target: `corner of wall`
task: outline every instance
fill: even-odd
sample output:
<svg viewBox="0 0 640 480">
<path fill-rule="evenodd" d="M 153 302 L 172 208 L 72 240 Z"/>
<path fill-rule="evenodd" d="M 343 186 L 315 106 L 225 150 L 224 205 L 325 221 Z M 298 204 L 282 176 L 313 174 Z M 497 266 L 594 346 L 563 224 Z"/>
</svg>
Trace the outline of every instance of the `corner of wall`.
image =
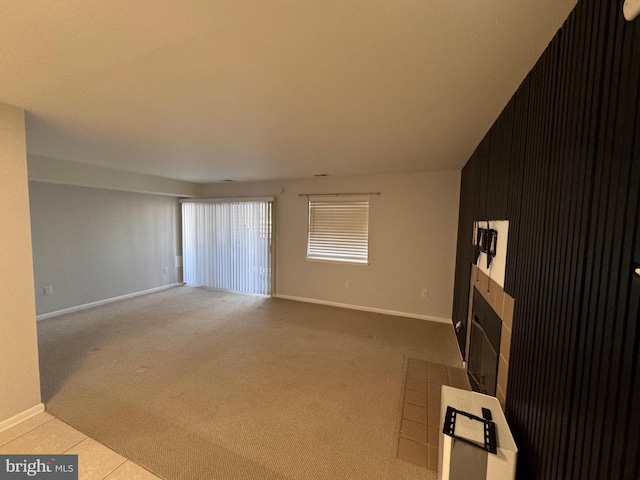
<svg viewBox="0 0 640 480">
<path fill-rule="evenodd" d="M 0 422 L 16 416 L 40 404 L 40 386 L 33 286 L 33 265 L 32 260 L 24 117 L 24 110 L 0 103 L 0 159 L 0 201 L 4 207 L 0 211 L 0 261 L 4 273 L 0 277 L 0 327 L 2 331 L 0 338 L 0 403 Z"/>
</svg>

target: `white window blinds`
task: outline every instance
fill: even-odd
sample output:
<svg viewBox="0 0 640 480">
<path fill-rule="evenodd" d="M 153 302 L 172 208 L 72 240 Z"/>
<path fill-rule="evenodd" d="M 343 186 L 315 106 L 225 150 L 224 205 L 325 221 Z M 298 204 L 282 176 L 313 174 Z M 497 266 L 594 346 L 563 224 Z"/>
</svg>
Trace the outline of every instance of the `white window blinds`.
<svg viewBox="0 0 640 480">
<path fill-rule="evenodd" d="M 314 260 L 323 260 L 358 263 L 368 264 L 368 239 L 369 201 L 368 197 L 339 197 L 325 198 L 309 198 L 309 217 L 307 258 Z"/>
</svg>

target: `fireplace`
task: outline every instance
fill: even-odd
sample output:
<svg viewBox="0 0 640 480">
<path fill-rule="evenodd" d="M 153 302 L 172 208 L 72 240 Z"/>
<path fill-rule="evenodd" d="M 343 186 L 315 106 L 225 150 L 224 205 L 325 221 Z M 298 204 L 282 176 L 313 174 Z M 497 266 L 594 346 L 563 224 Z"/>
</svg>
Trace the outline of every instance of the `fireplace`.
<svg viewBox="0 0 640 480">
<path fill-rule="evenodd" d="M 476 288 L 474 288 L 470 332 L 468 364 L 468 373 L 471 385 L 474 391 L 494 396 L 496 395 L 502 324 L 502 320 Z"/>
</svg>

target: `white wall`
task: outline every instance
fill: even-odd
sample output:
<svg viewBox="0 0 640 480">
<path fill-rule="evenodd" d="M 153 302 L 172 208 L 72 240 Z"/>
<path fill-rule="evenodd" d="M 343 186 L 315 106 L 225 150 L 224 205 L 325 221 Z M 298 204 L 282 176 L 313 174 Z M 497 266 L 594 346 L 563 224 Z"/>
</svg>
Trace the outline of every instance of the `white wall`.
<svg viewBox="0 0 640 480">
<path fill-rule="evenodd" d="M 28 176 L 30 181 L 34 181 L 101 188 L 124 191 L 186 197 L 198 197 L 201 189 L 199 184 L 144 174 L 135 173 L 88 164 L 83 164 L 62 160 L 29 155 L 27 160 L 28 166 Z"/>
<path fill-rule="evenodd" d="M 33 288 L 33 279 L 27 174 L 26 149 L 23 110 L 0 104 L 0 204 L 0 288 L 0 424 L 40 404 L 40 392 L 35 314 Z"/>
<path fill-rule="evenodd" d="M 31 223 L 33 243 L 36 309 L 39 315 L 163 286 L 181 281 L 181 269 L 174 269 L 174 255 L 181 254 L 180 227 L 180 207 L 176 197 L 126 192 L 95 188 L 36 182 L 30 182 Z M 52 295 L 44 295 L 44 286 L 52 286 Z"/>
<path fill-rule="evenodd" d="M 276 196 L 277 255 L 276 260 L 276 294 L 366 308 L 392 311 L 419 317 L 450 321 L 452 310 L 460 172 L 439 172 L 432 173 L 387 175 L 241 183 L 219 183 L 204 185 L 201 190 L 203 197 Z M 362 266 L 306 261 L 307 217 L 307 198 L 297 196 L 301 193 L 357 193 L 378 191 L 383 194 L 370 198 L 369 266 Z M 421 298 L 422 288 L 428 289 L 428 298 Z M 351 281 L 351 289 L 344 288 L 347 281 Z"/>
</svg>

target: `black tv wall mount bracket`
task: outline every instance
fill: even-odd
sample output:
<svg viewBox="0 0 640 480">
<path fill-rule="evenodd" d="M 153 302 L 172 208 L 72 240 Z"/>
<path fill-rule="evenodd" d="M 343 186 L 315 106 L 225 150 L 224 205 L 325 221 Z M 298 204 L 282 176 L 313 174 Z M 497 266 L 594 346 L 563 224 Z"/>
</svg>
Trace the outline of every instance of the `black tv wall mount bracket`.
<svg viewBox="0 0 640 480">
<path fill-rule="evenodd" d="M 476 227 L 475 244 L 474 243 L 475 251 L 475 259 L 474 263 L 477 264 L 481 253 L 485 253 L 487 256 L 487 268 L 490 268 L 491 263 L 497 252 L 497 242 L 498 234 L 497 230 L 490 228 L 489 222 L 486 222 L 487 228 Z"/>
</svg>

